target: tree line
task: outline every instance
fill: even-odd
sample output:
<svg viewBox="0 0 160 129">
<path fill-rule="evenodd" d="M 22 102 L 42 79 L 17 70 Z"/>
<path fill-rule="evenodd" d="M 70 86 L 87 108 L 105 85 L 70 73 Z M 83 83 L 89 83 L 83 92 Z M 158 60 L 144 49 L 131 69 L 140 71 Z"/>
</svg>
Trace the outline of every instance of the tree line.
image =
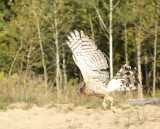
<svg viewBox="0 0 160 129">
<path fill-rule="evenodd" d="M 1 0 L 0 3 L 0 71 L 7 76 L 10 76 L 16 73 L 19 74 L 25 74 L 26 76 L 30 76 L 34 75 L 43 77 L 44 81 L 44 86 L 47 94 L 48 87 L 53 86 L 57 87 L 57 95 L 60 94 L 64 87 L 66 87 L 69 80 L 73 79 L 77 82 L 82 82 L 82 77 L 78 68 L 73 61 L 71 52 L 65 41 L 68 34 L 75 29 L 79 31 L 82 30 L 90 37 L 105 54 L 110 68 L 110 76 L 113 77 L 116 72 L 121 68 L 124 63 L 138 68 L 141 86 L 138 91 L 140 96 L 142 97 L 142 92 L 146 95 L 152 95 L 154 98 L 160 87 L 160 43 L 159 39 L 160 25 L 160 0 L 89 0 L 14 0 Z"/>
</svg>

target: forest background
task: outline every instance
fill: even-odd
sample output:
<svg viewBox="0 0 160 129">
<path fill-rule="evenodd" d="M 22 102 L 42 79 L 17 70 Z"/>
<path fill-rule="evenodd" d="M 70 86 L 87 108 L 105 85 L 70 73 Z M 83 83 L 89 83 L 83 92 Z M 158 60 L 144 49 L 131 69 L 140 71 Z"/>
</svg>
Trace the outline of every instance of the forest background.
<svg viewBox="0 0 160 129">
<path fill-rule="evenodd" d="M 140 77 L 141 88 L 143 88 L 137 92 L 143 96 L 148 96 L 156 97 L 160 96 L 160 31 L 160 0 L 0 0 L 0 107 L 2 108 L 10 103 L 17 102 L 44 103 L 52 101 L 59 102 L 72 102 L 78 99 L 76 89 L 84 82 L 80 71 L 73 61 L 71 52 L 65 41 L 68 34 L 75 29 L 79 31 L 82 30 L 97 44 L 98 48 L 104 52 L 110 66 L 110 73 L 111 77 L 121 68 L 124 63 L 138 68 Z"/>
</svg>

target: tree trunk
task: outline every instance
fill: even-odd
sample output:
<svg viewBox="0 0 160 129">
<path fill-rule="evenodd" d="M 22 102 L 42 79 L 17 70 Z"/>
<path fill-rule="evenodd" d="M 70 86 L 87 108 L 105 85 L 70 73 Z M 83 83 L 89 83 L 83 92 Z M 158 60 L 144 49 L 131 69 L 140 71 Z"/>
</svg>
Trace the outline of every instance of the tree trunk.
<svg viewBox="0 0 160 129">
<path fill-rule="evenodd" d="M 42 61 L 44 72 L 45 88 L 46 90 L 46 97 L 48 93 L 48 82 L 47 84 L 48 79 L 46 66 L 45 61 L 44 52 L 42 42 L 41 33 L 39 23 L 38 21 L 37 23 L 38 34 L 39 40 L 40 49 L 41 51 Z"/>
<path fill-rule="evenodd" d="M 142 82 L 142 78 L 141 67 L 141 43 L 140 39 L 141 35 L 140 37 L 141 26 L 139 25 L 138 29 L 138 33 L 136 39 L 137 54 L 137 62 L 138 68 L 139 78 L 140 84 L 138 88 L 138 96 L 139 98 L 143 98 Z"/>
<path fill-rule="evenodd" d="M 60 79 L 60 71 L 61 73 L 60 68 L 60 61 L 59 48 L 58 33 L 57 19 L 56 14 L 57 16 L 56 11 L 56 4 L 54 3 L 55 10 L 54 13 L 55 16 L 54 21 L 54 27 L 56 28 L 53 28 L 55 32 L 54 38 L 55 38 L 56 53 L 56 80 L 57 94 L 57 98 L 59 98 L 61 92 Z"/>
<path fill-rule="evenodd" d="M 66 66 L 66 62 L 64 49 L 63 47 L 63 64 L 62 68 L 63 66 L 63 71 L 64 83 L 64 87 L 67 87 L 67 79 Z"/>
<path fill-rule="evenodd" d="M 125 43 L 125 61 L 127 65 L 129 65 L 128 56 L 128 44 L 127 31 L 127 24 L 125 20 L 124 27 L 125 30 L 124 31 Z"/>
<path fill-rule="evenodd" d="M 143 98 L 143 93 L 142 82 L 142 78 L 141 63 L 141 44 L 143 40 L 142 41 L 141 30 L 141 13 L 143 4 L 143 0 L 141 0 L 141 6 L 138 11 L 139 11 L 139 21 L 138 25 L 136 25 L 135 29 L 137 30 L 136 33 L 136 42 L 137 56 L 137 64 L 138 68 L 139 78 L 140 84 L 138 86 L 138 96 L 139 98 Z"/>
<path fill-rule="evenodd" d="M 158 31 L 157 33 L 158 26 L 157 15 L 159 14 L 156 14 L 155 28 L 155 34 L 154 47 L 154 57 L 153 61 L 154 59 L 153 66 L 153 87 L 152 96 L 155 97 L 155 93 L 156 83 L 156 65 L 157 61 L 156 60 L 157 56 L 156 58 L 157 54 L 157 45 Z M 157 13 L 159 13 L 159 3 L 158 1 L 157 9 Z"/>
<path fill-rule="evenodd" d="M 110 10 L 109 17 L 109 51 L 110 55 L 109 53 L 110 61 L 109 60 L 110 67 L 110 79 L 114 78 L 113 77 L 113 45 L 112 32 L 112 19 L 113 5 L 113 0 L 110 0 L 110 7 L 109 12 Z"/>
<path fill-rule="evenodd" d="M 95 42 L 95 38 L 94 33 L 93 25 L 91 16 L 89 16 L 90 26 L 92 34 L 92 38 L 93 42 Z"/>
<path fill-rule="evenodd" d="M 148 81 L 149 83 L 148 77 L 149 73 L 148 72 L 148 64 L 147 66 L 148 62 L 147 51 L 147 49 L 146 47 L 145 54 L 145 84 L 147 91 L 147 95 L 149 92 L 150 87 L 149 89 L 149 84 Z"/>
<path fill-rule="evenodd" d="M 26 73 L 26 79 L 28 75 L 28 72 L 30 64 L 31 52 L 31 42 L 28 42 L 29 48 L 27 56 L 27 60 Z"/>
<path fill-rule="evenodd" d="M 20 51 L 21 51 L 22 47 L 22 37 L 21 35 L 21 39 L 20 44 L 21 42 L 19 49 L 17 51 L 13 61 L 10 68 L 9 73 L 9 77 L 12 73 L 13 67 L 16 61 Z"/>
<path fill-rule="evenodd" d="M 155 104 L 159 105 L 160 103 L 160 98 L 147 98 L 143 99 L 131 99 L 124 102 L 120 102 L 119 104 L 128 104 L 136 106 L 135 105 L 143 106 L 149 104 L 155 105 Z"/>
<path fill-rule="evenodd" d="M 60 95 L 60 64 L 59 51 L 58 38 L 57 32 L 56 34 L 55 40 L 56 38 L 55 42 L 56 46 L 56 81 L 57 93 L 57 97 L 61 96 Z"/>
<path fill-rule="evenodd" d="M 40 23 L 39 18 L 36 13 L 36 12 L 35 8 L 33 12 L 34 12 L 35 20 L 36 18 L 36 23 L 38 34 L 39 43 L 41 52 L 42 62 L 44 73 L 45 88 L 46 90 L 46 98 L 48 94 L 48 85 L 47 80 L 48 82 L 47 70 L 45 60 L 45 56 L 43 47 L 42 42 L 42 38 L 41 34 Z"/>
</svg>

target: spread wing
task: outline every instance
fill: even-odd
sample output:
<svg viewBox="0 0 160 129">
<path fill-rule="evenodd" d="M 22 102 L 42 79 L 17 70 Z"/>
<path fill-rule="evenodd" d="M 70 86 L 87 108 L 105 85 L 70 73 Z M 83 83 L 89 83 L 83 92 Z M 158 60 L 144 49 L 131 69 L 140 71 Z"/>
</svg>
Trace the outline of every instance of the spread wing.
<svg viewBox="0 0 160 129">
<path fill-rule="evenodd" d="M 71 49 L 73 54 L 73 58 L 75 62 L 81 71 L 82 74 L 84 79 L 85 83 L 92 83 L 90 84 L 96 83 L 96 85 L 101 84 L 98 86 L 101 86 L 103 84 L 107 86 L 107 84 L 109 81 L 109 77 L 108 66 L 107 61 L 104 55 L 97 47 L 93 41 L 86 35 L 85 35 L 83 31 L 79 32 L 75 30 L 75 31 L 70 33 L 70 36 L 68 36 L 68 41 L 66 41 L 69 46 Z M 93 86 L 95 86 L 94 84 Z"/>
</svg>

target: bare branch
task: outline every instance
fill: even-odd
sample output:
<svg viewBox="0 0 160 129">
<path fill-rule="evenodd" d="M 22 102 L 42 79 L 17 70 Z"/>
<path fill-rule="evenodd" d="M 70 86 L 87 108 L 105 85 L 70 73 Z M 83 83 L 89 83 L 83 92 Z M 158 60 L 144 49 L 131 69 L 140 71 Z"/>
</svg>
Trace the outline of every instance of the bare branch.
<svg viewBox="0 0 160 129">
<path fill-rule="evenodd" d="M 114 5 L 113 9 L 113 11 L 120 2 L 120 0 Z"/>
<path fill-rule="evenodd" d="M 101 1 L 103 2 L 104 6 L 108 11 L 109 9 L 107 6 L 106 2 L 103 1 L 105 0 Z"/>
<path fill-rule="evenodd" d="M 98 9 L 96 8 L 95 8 L 99 19 L 103 26 L 106 31 L 109 32 L 106 26 L 106 25 L 103 20 Z"/>
</svg>

